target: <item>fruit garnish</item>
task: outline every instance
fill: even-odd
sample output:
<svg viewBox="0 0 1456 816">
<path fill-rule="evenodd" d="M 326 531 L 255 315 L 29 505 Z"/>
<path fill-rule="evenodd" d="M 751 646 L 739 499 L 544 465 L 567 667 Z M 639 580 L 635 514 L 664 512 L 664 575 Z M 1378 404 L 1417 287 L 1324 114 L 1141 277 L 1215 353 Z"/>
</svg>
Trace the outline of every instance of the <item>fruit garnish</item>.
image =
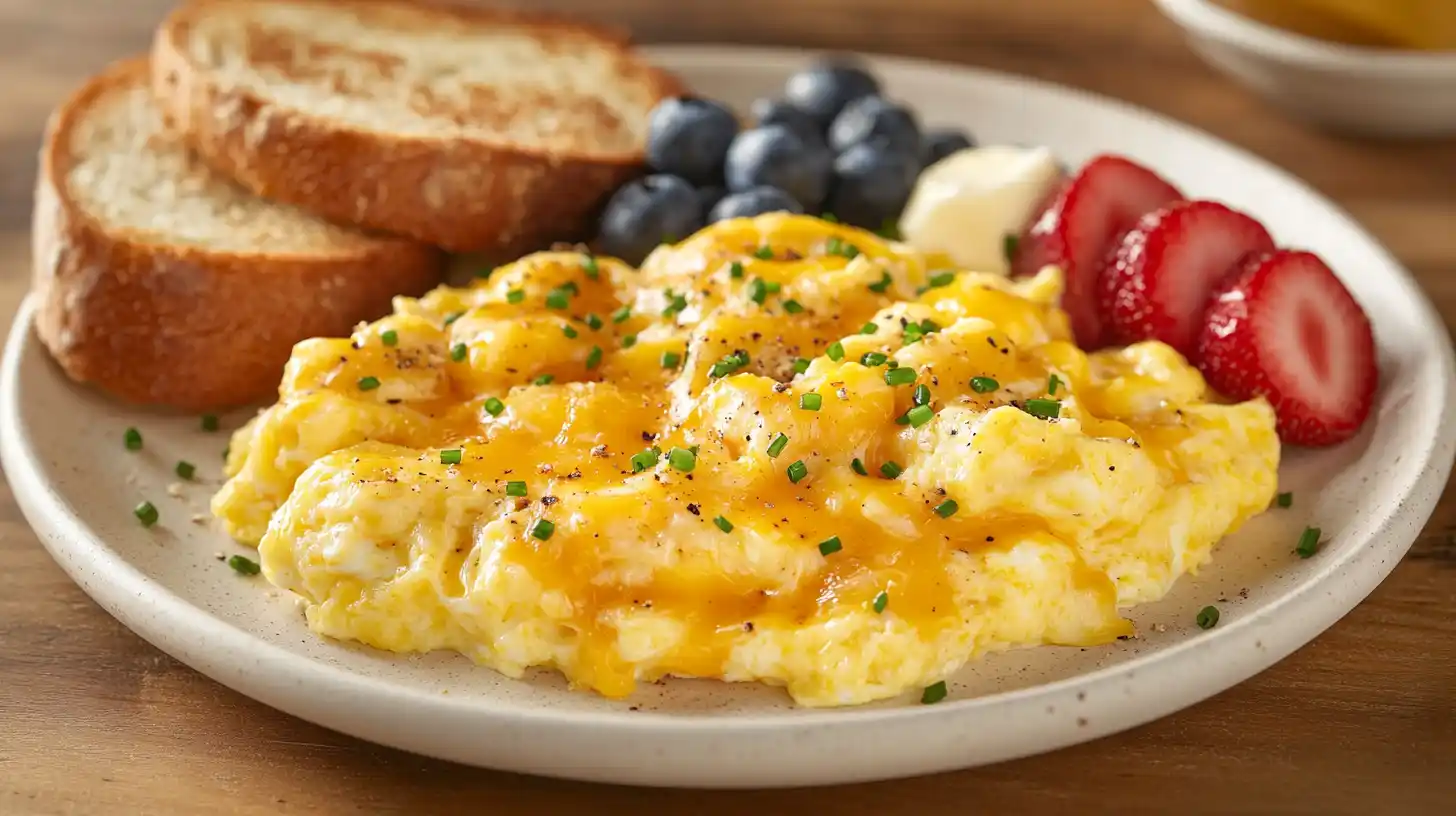
<svg viewBox="0 0 1456 816">
<path fill-rule="evenodd" d="M 1126 344 L 1147 340 L 1161 340 L 1193 360 L 1210 294 L 1245 258 L 1274 251 L 1276 245 L 1264 227 L 1253 218 L 1213 201 L 1179 202 L 1144 216 L 1119 244 L 1101 274 L 1100 306 L 1108 341 Z"/>
<path fill-rule="evenodd" d="M 1236 400 L 1265 396 L 1276 411 L 1278 433 L 1285 443 L 1310 446 L 1334 445 L 1353 436 L 1369 416 L 1378 379 L 1377 359 L 1371 326 L 1363 310 L 1329 268 L 1316 255 L 1301 251 L 1281 250 L 1246 260 L 1238 271 L 1215 290 L 1198 343 L 1199 366 L 1211 387 Z"/>
<path fill-rule="evenodd" d="M 817 210 L 824 201 L 829 185 L 832 157 L 823 143 L 808 142 L 784 125 L 770 125 L 741 132 L 728 149 L 724 170 L 725 177 L 729 191 L 740 192 L 763 186 L 774 187 L 787 192 L 807 211 Z"/>
<path fill-rule="evenodd" d="M 823 62 L 796 73 L 789 78 L 785 87 L 785 95 L 788 101 L 814 119 L 821 128 L 826 128 L 847 104 L 861 97 L 878 94 L 880 84 L 868 71 L 847 59 L 837 59 Z"/>
<path fill-rule="evenodd" d="M 721 179 L 725 155 L 739 128 L 735 115 L 725 106 L 716 102 L 695 97 L 675 97 L 665 99 L 654 108 L 650 116 L 646 156 L 649 165 L 657 172 L 673 174 L 697 185 L 713 185 Z"/>
</svg>

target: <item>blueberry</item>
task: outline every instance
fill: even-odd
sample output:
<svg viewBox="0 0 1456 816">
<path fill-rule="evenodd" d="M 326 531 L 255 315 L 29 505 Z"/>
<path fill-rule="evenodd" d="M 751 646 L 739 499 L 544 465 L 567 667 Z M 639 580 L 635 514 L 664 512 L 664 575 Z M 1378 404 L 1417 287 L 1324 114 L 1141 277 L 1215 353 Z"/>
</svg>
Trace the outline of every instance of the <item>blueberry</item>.
<svg viewBox="0 0 1456 816">
<path fill-rule="evenodd" d="M 727 190 L 720 186 L 699 187 L 697 194 L 702 212 L 706 214 L 711 211 L 714 206 L 727 195 Z"/>
<path fill-rule="evenodd" d="M 634 264 L 639 263 L 654 248 L 665 241 L 685 238 L 703 227 L 703 215 L 697 192 L 685 179 L 667 174 L 657 174 L 634 180 L 619 188 L 609 200 L 602 215 L 596 244 L 598 251 Z"/>
<path fill-rule="evenodd" d="M 692 97 L 678 97 L 662 100 L 650 114 L 647 150 L 648 164 L 658 172 L 674 174 L 696 184 L 711 184 L 720 179 L 724 158 L 731 142 L 738 132 L 738 123 L 733 113 L 718 103 Z"/>
<path fill-rule="evenodd" d="M 805 212 L 802 205 L 786 192 L 777 188 L 766 186 L 762 186 L 731 194 L 721 200 L 713 209 L 707 219 L 711 223 L 730 218 L 749 217 L 765 213 L 783 211 L 798 214 Z"/>
<path fill-rule="evenodd" d="M 861 97 L 880 93 L 878 81 L 864 68 L 844 60 L 831 60 L 814 65 L 791 76 L 785 87 L 785 94 L 789 102 L 815 120 L 821 129 L 825 129 L 847 104 Z"/>
<path fill-rule="evenodd" d="M 786 100 L 765 98 L 760 98 L 751 105 L 750 112 L 757 126 L 761 127 L 777 124 L 787 127 L 807 142 L 824 142 L 824 131 L 813 118 Z"/>
<path fill-rule="evenodd" d="M 807 142 L 783 124 L 746 130 L 736 138 L 729 149 L 725 166 L 725 177 L 730 191 L 739 192 L 762 186 L 771 186 L 786 191 L 808 211 L 817 211 L 824 198 L 828 188 L 832 159 L 826 148 L 821 144 Z"/>
<path fill-rule="evenodd" d="M 921 150 L 922 164 L 928 166 L 956 152 L 973 147 L 975 143 L 964 130 L 946 128 L 926 131 L 923 135 L 921 141 Z"/>
<path fill-rule="evenodd" d="M 915 115 L 906 108 L 877 96 L 861 97 L 850 104 L 835 118 L 828 132 L 828 144 L 838 154 L 855 145 L 872 141 L 885 142 L 892 150 L 902 151 L 919 159 L 921 148 L 921 134 Z"/>
<path fill-rule="evenodd" d="M 836 158 L 833 165 L 834 177 L 829 198 L 824 209 L 844 222 L 868 229 L 879 229 L 899 216 L 909 197 L 919 171 L 918 157 L 890 148 L 885 142 L 873 141 L 852 146 Z"/>
</svg>

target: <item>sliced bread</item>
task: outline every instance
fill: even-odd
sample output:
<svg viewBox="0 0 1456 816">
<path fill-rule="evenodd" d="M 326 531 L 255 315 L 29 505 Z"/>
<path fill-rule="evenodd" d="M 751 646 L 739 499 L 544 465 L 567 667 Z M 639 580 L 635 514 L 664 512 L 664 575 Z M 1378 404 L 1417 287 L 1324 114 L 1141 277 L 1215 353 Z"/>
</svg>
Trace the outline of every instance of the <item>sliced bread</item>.
<svg viewBox="0 0 1456 816">
<path fill-rule="evenodd" d="M 440 278 L 444 263 L 438 250 L 414 242 L 336 226 L 292 208 L 262 201 L 214 172 L 168 136 L 150 95 L 148 61 L 142 57 L 116 64 L 86 84 L 51 116 L 42 153 L 33 220 L 34 294 L 38 301 L 37 333 L 67 374 L 129 401 L 194 410 L 228 407 L 269 397 L 275 391 L 294 342 L 311 336 L 347 334 L 355 322 L 387 313 L 392 295 L 425 291 Z"/>
<path fill-rule="evenodd" d="M 152 53 L 156 97 L 181 132 L 203 158 L 262 197 L 284 201 L 339 221 L 395 232 L 456 251 L 491 251 L 583 236 L 597 207 L 612 190 L 641 170 L 650 111 L 661 98 L 681 92 L 677 79 L 637 58 L 624 38 L 615 33 L 552 18 L 401 0 L 193 0 L 175 11 L 158 29 Z"/>
</svg>

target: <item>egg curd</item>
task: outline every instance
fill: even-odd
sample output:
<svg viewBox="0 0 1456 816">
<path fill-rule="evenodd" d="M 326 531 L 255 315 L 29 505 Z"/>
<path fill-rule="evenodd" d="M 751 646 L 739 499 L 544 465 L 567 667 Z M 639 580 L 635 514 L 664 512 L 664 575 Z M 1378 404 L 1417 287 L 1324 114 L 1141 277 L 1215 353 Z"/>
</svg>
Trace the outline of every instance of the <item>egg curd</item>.
<svg viewBox="0 0 1456 816">
<path fill-rule="evenodd" d="M 344 339 L 312 339 L 296 346 L 275 404 L 236 434 L 214 512 L 237 539 L 258 544 L 266 579 L 302 598 L 313 631 L 395 652 L 452 649 L 513 678 L 534 666 L 555 667 L 575 686 L 620 699 L 641 683 L 670 675 L 779 684 L 803 706 L 857 705 L 939 682 L 976 655 L 1020 645 L 1098 645 L 1134 631 L 1119 610 L 1163 596 L 1178 577 L 1208 561 L 1213 544 L 1270 503 L 1280 452 L 1269 405 L 1212 403 L 1198 372 L 1160 342 L 1086 354 L 1071 342 L 1056 268 L 1024 281 L 935 268 L 908 247 L 817 218 L 778 214 L 723 222 L 656 252 L 640 268 L 572 252 L 535 253 L 463 288 L 440 288 Z"/>
</svg>

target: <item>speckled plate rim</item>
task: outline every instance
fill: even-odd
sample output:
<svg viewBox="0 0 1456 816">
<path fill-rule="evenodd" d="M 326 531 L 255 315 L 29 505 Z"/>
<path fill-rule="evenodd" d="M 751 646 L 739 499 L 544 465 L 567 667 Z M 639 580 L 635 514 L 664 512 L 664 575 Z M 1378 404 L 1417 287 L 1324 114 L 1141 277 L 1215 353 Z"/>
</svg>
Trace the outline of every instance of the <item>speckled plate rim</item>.
<svg viewBox="0 0 1456 816">
<path fill-rule="evenodd" d="M 1403 501 L 1360 519 L 1359 529 L 1327 532 L 1358 537 L 1361 544 L 1319 564 L 1303 582 L 1276 601 L 1229 624 L 1129 662 L 1057 682 L 926 707 L 813 711 L 794 718 L 750 716 L 730 718 L 670 714 L 525 710 L 425 693 L 315 662 L 246 633 L 182 600 L 113 552 L 76 516 L 45 478 L 41 459 L 20 419 L 24 392 L 18 378 L 23 357 L 43 353 L 31 330 L 34 303 L 24 303 L 10 332 L 0 369 L 0 459 L 23 512 L 59 565 L 108 612 L 159 648 L 226 686 L 293 715 L 360 738 L 427 755 L 505 770 L 612 783 L 711 787 L 766 787 L 866 781 L 964 768 L 1063 747 L 1133 727 L 1205 699 L 1255 674 L 1307 643 L 1356 605 L 1391 571 L 1429 518 L 1447 480 L 1456 444 L 1456 423 L 1442 423 L 1456 404 L 1456 367 L 1444 326 L 1411 277 L 1346 215 L 1327 204 L 1341 227 L 1368 244 L 1384 266 L 1388 286 L 1408 321 L 1399 328 L 1420 339 L 1423 377 L 1431 386 L 1417 392 L 1412 413 L 1430 433 L 1423 448 L 1409 451 L 1394 479 Z M 915 82 L 952 72 L 968 81 L 1009 84 L 1062 104 L 1111 108 L 1241 159 L 1308 197 L 1323 200 L 1301 182 L 1248 154 L 1190 128 L 1113 100 L 1010 75 L 914 60 L 876 58 L 879 67 Z M 787 71 L 808 56 L 792 50 L 689 46 L 649 48 L 649 55 L 673 69 L 731 70 L 735 64 L 771 65 Z M 1039 716 L 1058 707 L 1087 713 L 1077 718 Z"/>
</svg>

